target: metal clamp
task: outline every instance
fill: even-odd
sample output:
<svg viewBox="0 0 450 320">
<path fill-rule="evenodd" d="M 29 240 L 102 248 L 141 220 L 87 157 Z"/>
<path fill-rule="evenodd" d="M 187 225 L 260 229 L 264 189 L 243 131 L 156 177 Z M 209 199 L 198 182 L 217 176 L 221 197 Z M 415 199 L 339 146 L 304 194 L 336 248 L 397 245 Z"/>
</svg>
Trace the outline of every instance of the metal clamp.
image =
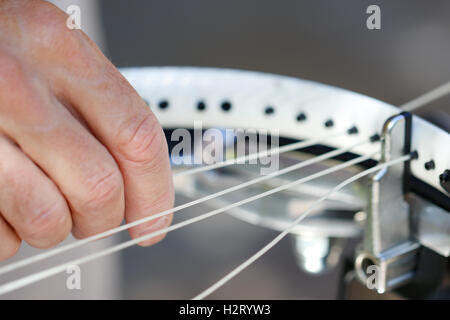
<svg viewBox="0 0 450 320">
<path fill-rule="evenodd" d="M 419 245 L 412 237 L 411 218 L 409 206 L 405 199 L 405 194 L 408 190 L 408 179 L 410 175 L 409 166 L 409 161 L 382 169 L 372 176 L 370 181 L 369 196 L 365 227 L 364 241 L 362 247 L 358 250 L 355 265 L 356 274 L 360 280 L 371 288 L 375 289 L 380 293 L 390 290 L 408 282 L 412 279 L 417 262 L 417 256 Z M 411 152 L 411 122 L 412 115 L 408 113 L 403 113 L 390 117 L 384 124 L 382 134 L 382 152 L 380 162 L 386 162 Z M 374 276 L 376 284 L 374 287 L 367 284 Z M 377 267 L 370 269 L 371 265 Z"/>
</svg>

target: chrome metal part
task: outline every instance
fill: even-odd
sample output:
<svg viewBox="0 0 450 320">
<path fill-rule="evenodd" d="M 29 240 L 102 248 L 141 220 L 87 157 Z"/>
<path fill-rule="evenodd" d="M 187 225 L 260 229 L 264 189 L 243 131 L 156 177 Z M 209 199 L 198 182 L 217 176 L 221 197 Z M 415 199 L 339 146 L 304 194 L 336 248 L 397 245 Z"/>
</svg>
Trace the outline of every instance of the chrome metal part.
<svg viewBox="0 0 450 320">
<path fill-rule="evenodd" d="M 445 210 L 413 194 L 408 194 L 407 199 L 411 209 L 412 225 L 414 237 L 418 241 L 424 246 L 445 257 L 450 257 L 450 214 Z"/>
<path fill-rule="evenodd" d="M 345 238 L 333 238 L 312 234 L 305 234 L 301 235 L 297 235 L 293 236 L 294 242 L 294 251 L 297 261 L 298 266 L 305 272 L 313 274 L 320 274 L 330 270 L 338 264 L 347 242 Z"/>
<path fill-rule="evenodd" d="M 371 274 L 368 270 L 372 265 L 376 265 L 376 289 L 380 293 L 396 288 L 412 279 L 416 265 L 419 243 L 413 240 L 411 225 L 410 206 L 405 200 L 404 187 L 403 183 L 405 174 L 408 174 L 408 163 L 382 169 L 371 177 L 367 213 L 363 244 L 357 255 L 355 266 L 358 277 L 362 282 L 367 284 Z M 409 141 L 411 115 L 405 114 L 400 114 L 390 117 L 384 124 L 382 134 L 382 156 L 380 161 L 384 162 L 401 156 L 408 152 Z"/>
</svg>

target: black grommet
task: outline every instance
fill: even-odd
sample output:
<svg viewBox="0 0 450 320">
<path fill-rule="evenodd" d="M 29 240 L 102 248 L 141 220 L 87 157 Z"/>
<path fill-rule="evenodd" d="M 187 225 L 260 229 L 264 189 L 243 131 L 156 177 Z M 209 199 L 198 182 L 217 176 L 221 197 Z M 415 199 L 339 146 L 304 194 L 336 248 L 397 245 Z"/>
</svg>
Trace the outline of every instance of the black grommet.
<svg viewBox="0 0 450 320">
<path fill-rule="evenodd" d="M 334 126 L 334 124 L 333 120 L 330 119 L 328 120 L 324 123 L 325 127 L 329 128 Z"/>
<path fill-rule="evenodd" d="M 274 113 L 275 111 L 275 110 L 272 106 L 268 106 L 267 108 L 266 106 L 265 113 L 267 115 L 269 115 Z"/>
<path fill-rule="evenodd" d="M 416 150 L 411 152 L 410 153 L 411 160 L 413 160 L 418 159 L 419 155 L 417 151 Z"/>
<path fill-rule="evenodd" d="M 232 106 L 230 102 L 226 101 L 224 101 L 221 105 L 221 107 L 223 111 L 227 111 L 231 110 Z"/>
<path fill-rule="evenodd" d="M 169 106 L 169 102 L 167 100 L 163 100 L 159 102 L 159 108 L 162 109 L 167 109 Z"/>
<path fill-rule="evenodd" d="M 298 114 L 296 118 L 296 119 L 298 122 L 303 121 L 305 121 L 307 117 L 306 118 L 306 114 L 302 112 L 303 113 Z"/>
<path fill-rule="evenodd" d="M 359 132 L 357 127 L 355 126 L 352 127 L 347 130 L 347 133 L 351 135 L 352 134 L 357 134 Z"/>
<path fill-rule="evenodd" d="M 435 162 L 432 160 L 429 161 L 424 164 L 425 169 L 427 170 L 431 170 L 435 169 Z"/>
<path fill-rule="evenodd" d="M 381 137 L 379 134 L 375 134 L 371 136 L 370 139 L 371 142 L 375 142 L 380 141 Z"/>
<path fill-rule="evenodd" d="M 449 171 L 448 169 L 444 171 L 439 177 L 441 183 L 444 182 L 449 182 L 450 180 L 450 169 Z"/>
<path fill-rule="evenodd" d="M 447 169 L 439 176 L 440 184 L 444 190 L 445 189 L 449 194 L 450 192 L 450 170 L 448 169 Z"/>
<path fill-rule="evenodd" d="M 206 109 L 206 105 L 204 101 L 199 101 L 197 104 L 197 110 L 202 111 L 204 111 Z"/>
</svg>

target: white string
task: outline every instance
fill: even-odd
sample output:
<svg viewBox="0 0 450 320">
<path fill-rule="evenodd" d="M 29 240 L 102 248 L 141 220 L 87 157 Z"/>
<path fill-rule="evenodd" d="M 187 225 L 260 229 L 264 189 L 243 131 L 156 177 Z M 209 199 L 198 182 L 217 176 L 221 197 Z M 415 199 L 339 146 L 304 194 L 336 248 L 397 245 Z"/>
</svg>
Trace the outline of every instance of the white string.
<svg viewBox="0 0 450 320">
<path fill-rule="evenodd" d="M 286 229 L 260 250 L 255 254 L 211 286 L 192 299 L 194 300 L 199 300 L 203 299 L 218 289 L 249 266 L 266 253 L 285 237 L 288 233 L 316 207 L 334 193 L 338 191 L 347 185 L 371 173 L 386 167 L 410 160 L 411 156 L 410 155 L 406 155 L 391 161 L 383 163 L 359 173 L 348 179 L 347 179 L 336 186 L 316 201 L 305 211 L 296 218 L 293 223 L 289 225 Z"/>
<path fill-rule="evenodd" d="M 17 270 L 18 269 L 37 262 L 76 248 L 91 242 L 117 233 L 128 229 L 138 225 L 179 211 L 190 207 L 224 195 L 241 189 L 254 184 L 262 182 L 266 180 L 304 167 L 339 155 L 348 151 L 358 146 L 369 142 L 365 138 L 364 140 L 354 144 L 349 147 L 335 150 L 299 163 L 278 171 L 273 172 L 265 176 L 260 177 L 238 185 L 184 204 L 178 206 L 135 221 L 106 231 L 72 243 L 32 256 L 7 265 L 0 268 L 0 275 Z"/>
<path fill-rule="evenodd" d="M 450 82 L 448 82 L 436 88 L 429 92 L 418 97 L 411 101 L 400 106 L 401 109 L 409 112 L 417 109 L 421 107 L 450 93 Z"/>
<path fill-rule="evenodd" d="M 341 133 L 321 137 L 304 141 L 294 143 L 290 144 L 280 147 L 273 148 L 244 156 L 239 157 L 223 161 L 213 164 L 187 170 L 180 171 L 173 174 L 174 177 L 179 176 L 183 176 L 190 175 L 202 172 L 220 168 L 224 167 L 238 163 L 242 163 L 260 158 L 266 157 L 273 154 L 278 154 L 287 152 L 292 151 L 298 149 L 309 147 L 329 139 L 338 137 L 347 133 L 345 132 L 339 132 Z"/>
<path fill-rule="evenodd" d="M 16 289 L 48 277 L 56 273 L 63 271 L 68 265 L 85 263 L 92 260 L 123 249 L 143 241 L 141 238 L 150 238 L 168 232 L 175 230 L 184 226 L 204 219 L 213 215 L 207 215 L 219 210 L 229 210 L 228 206 L 156 232 L 121 244 L 101 252 L 86 256 L 77 260 L 39 272 L 0 287 L 0 295 L 13 290 L 15 282 L 23 281 L 15 286 Z M 20 261 L 0 268 L 0 275 L 5 273 L 77 247 L 89 242 L 124 230 L 153 219 L 169 214 L 175 210 L 180 210 L 186 206 L 190 206 L 213 198 L 213 197 L 227 193 L 232 189 L 238 188 L 242 188 L 249 183 L 256 183 L 261 181 L 254 181 L 263 178 L 272 178 L 271 174 L 222 191 L 217 193 L 160 213 L 134 222 L 76 242 Z M 277 243 L 299 222 L 310 212 L 312 207 L 318 204 L 331 194 L 337 191 L 346 185 L 373 171 L 379 167 L 383 167 L 394 164 L 397 162 L 406 161 L 401 159 L 409 156 L 404 157 L 382 164 L 367 170 L 345 181 L 331 190 L 329 193 L 321 198 L 316 202 L 306 211 L 286 230 L 260 251 L 225 277 L 220 280 L 214 285 L 197 296 L 193 299 L 202 299 L 220 287 L 261 256 Z M 221 162 L 211 165 L 175 173 L 174 176 L 179 176 L 188 175 L 223 167 L 234 164 L 241 161 L 247 161 L 270 155 L 277 153 L 281 153 L 310 146 L 331 137 L 321 137 L 321 138 L 290 144 L 279 148 L 275 148 L 257 153 Z M 430 102 L 450 93 L 450 81 L 441 86 L 399 107 L 405 111 L 412 111 Z M 235 206 L 247 203 L 241 201 L 230 206 Z M 279 175 L 290 171 L 282 172 L 278 171 L 273 176 Z M 243 201 L 252 201 L 257 200 L 252 197 Z M 305 178 L 313 177 L 318 178 L 314 174 Z M 290 184 L 281 187 L 290 188 Z M 344 135 L 341 132 L 335 136 Z M 306 178 L 294 182 L 298 183 Z M 340 149 L 332 152 L 343 151 Z M 326 170 L 319 173 L 327 172 Z M 278 189 L 276 188 L 267 192 Z M 299 164 L 304 164 L 306 161 Z M 289 169 L 293 166 L 284 169 Z M 360 157 L 353 160 L 362 158 Z"/>
<path fill-rule="evenodd" d="M 78 259 L 43 270 L 5 284 L 0 286 L 0 295 L 5 294 L 54 275 L 64 271 L 70 266 L 83 264 L 99 258 L 124 249 L 157 236 L 170 232 L 213 216 L 242 205 L 259 199 L 303 183 L 313 180 L 331 173 L 370 159 L 380 152 L 377 152 L 370 155 L 358 157 L 354 159 L 321 171 L 300 179 L 272 189 L 218 209 L 206 213 L 171 226 L 125 242 L 104 250 L 93 253 Z"/>
</svg>

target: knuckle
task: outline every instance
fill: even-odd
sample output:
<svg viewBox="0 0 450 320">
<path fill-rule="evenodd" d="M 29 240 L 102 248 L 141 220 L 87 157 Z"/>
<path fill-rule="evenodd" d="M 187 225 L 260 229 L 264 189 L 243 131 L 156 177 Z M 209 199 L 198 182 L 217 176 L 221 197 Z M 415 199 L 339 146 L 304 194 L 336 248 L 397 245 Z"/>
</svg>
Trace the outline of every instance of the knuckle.
<svg viewBox="0 0 450 320">
<path fill-rule="evenodd" d="M 9 192 L 14 193 L 21 189 L 22 181 L 26 181 L 27 177 L 27 173 L 22 168 L 18 167 L 12 167 L 8 161 L 0 161 L 0 176 L 3 182 L 1 186 L 5 186 L 4 192 Z"/>
<path fill-rule="evenodd" d="M 32 24 L 33 30 L 37 30 L 38 32 L 49 31 L 54 31 L 54 33 L 49 34 L 52 36 L 60 34 L 60 32 L 64 30 L 66 26 L 67 15 L 61 10 L 54 5 L 49 2 L 45 1 L 36 1 L 34 5 L 26 7 L 23 11 L 27 22 Z"/>
<path fill-rule="evenodd" d="M 47 1 L 36 0 L 34 1 L 17 0 L 11 1 L 0 1 L 0 28 L 6 32 L 0 33 L 0 38 L 2 42 L 13 46 L 18 46 L 32 50 L 43 46 L 49 48 L 53 48 L 57 47 L 73 38 L 76 33 L 71 30 L 67 27 L 68 15 L 57 7 Z"/>
<path fill-rule="evenodd" d="M 119 136 L 116 141 L 118 141 L 118 150 L 121 157 L 132 163 L 148 166 L 158 165 L 167 155 L 167 146 L 163 131 L 159 124 L 150 114 L 147 113 L 136 116 L 126 122 L 119 132 L 120 132 Z"/>
<path fill-rule="evenodd" d="M 46 92 L 46 84 L 30 76 L 25 69 L 25 65 L 16 58 L 8 55 L 0 49 L 0 121 L 5 132 L 15 130 L 21 127 L 27 129 L 32 129 L 36 126 L 49 125 L 49 119 L 52 115 L 52 109 L 48 107 Z"/>
<path fill-rule="evenodd" d="M 65 239 L 70 231 L 70 224 L 67 223 L 66 208 L 65 204 L 62 200 L 47 204 L 33 206 L 29 213 L 30 213 L 29 217 L 25 223 L 23 233 L 23 237 L 28 240 L 31 240 L 31 244 L 40 247 L 46 247 L 54 245 Z"/>
<path fill-rule="evenodd" d="M 104 67 L 105 58 L 92 40 L 79 28 L 74 26 L 75 17 L 72 13 L 68 14 L 47 1 L 14 0 L 19 5 L 7 5 L 3 8 L 0 0 L 0 31 L 0 45 L 5 51 L 11 48 L 18 48 L 11 51 L 22 60 L 27 62 L 29 67 L 47 74 L 55 72 L 50 66 L 58 65 L 70 70 L 74 76 L 84 76 L 95 80 L 98 76 L 98 71 Z"/>
<path fill-rule="evenodd" d="M 27 27 L 28 38 L 32 41 L 38 51 L 41 48 L 52 51 L 56 51 L 60 54 L 64 55 L 65 54 L 73 56 L 74 51 L 77 52 L 81 47 L 83 37 L 79 29 L 70 29 L 67 24 L 69 17 L 66 13 L 61 10 L 54 5 L 46 1 L 39 1 L 33 6 L 27 9 L 24 14 Z"/>
<path fill-rule="evenodd" d="M 0 49 L 0 87 L 8 87 L 12 85 L 15 86 L 20 85 L 24 79 L 24 73 L 21 65 L 18 60 Z M 2 94 L 4 94 L 8 92 L 6 89 Z"/>
<path fill-rule="evenodd" d="M 87 179 L 84 184 L 84 194 L 83 209 L 80 213 L 86 212 L 88 214 L 94 213 L 101 209 L 106 205 L 112 202 L 116 201 L 116 199 L 120 198 L 123 193 L 123 182 L 122 177 L 118 168 L 112 166 L 109 168 L 105 168 L 101 169 L 95 174 Z"/>
<path fill-rule="evenodd" d="M 58 27 L 64 20 L 63 16 L 64 16 L 63 12 L 55 6 L 50 3 L 46 1 L 36 1 L 33 5 L 24 7 L 21 12 L 25 19 L 25 23 L 29 23 L 33 27 L 32 30 L 48 30 L 52 28 Z"/>
</svg>

